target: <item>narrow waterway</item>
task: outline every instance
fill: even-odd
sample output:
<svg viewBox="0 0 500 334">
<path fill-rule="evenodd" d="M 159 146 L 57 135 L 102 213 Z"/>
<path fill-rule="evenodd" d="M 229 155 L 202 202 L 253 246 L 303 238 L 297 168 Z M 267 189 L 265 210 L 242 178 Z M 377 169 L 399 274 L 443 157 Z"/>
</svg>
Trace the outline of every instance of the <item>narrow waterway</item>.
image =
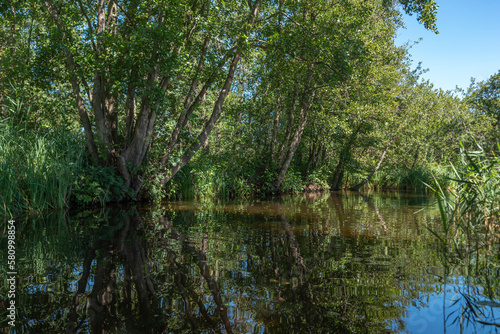
<svg viewBox="0 0 500 334">
<path fill-rule="evenodd" d="M 493 247 L 488 262 L 455 260 L 427 228 L 440 232 L 439 210 L 432 204 L 433 198 L 418 194 L 390 192 L 365 195 L 340 193 L 286 197 L 270 201 L 233 202 L 229 203 L 173 202 L 154 207 L 111 208 L 95 211 L 83 211 L 75 215 L 59 214 L 16 221 L 16 254 L 17 258 L 16 295 L 17 315 L 15 333 L 358 333 L 496 333 L 500 322 L 498 247 Z M 5 293 L 8 285 L 5 275 L 2 284 L 1 328 L 8 329 Z M 2 236 L 2 268 L 6 269 L 6 232 Z"/>
</svg>

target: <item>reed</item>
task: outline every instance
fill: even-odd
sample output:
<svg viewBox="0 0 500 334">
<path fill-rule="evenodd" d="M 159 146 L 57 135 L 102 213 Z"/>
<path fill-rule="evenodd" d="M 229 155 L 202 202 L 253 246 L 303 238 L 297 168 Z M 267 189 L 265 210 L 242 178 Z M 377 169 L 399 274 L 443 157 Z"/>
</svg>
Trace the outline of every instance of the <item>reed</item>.
<svg viewBox="0 0 500 334">
<path fill-rule="evenodd" d="M 166 194 L 168 198 L 179 199 L 194 199 L 207 200 L 220 199 L 225 200 L 230 199 L 247 198 L 254 195 L 254 188 L 245 175 L 241 170 L 229 167 L 223 163 L 214 164 L 205 161 L 201 161 L 187 166 L 177 174 L 167 187 Z"/>
<path fill-rule="evenodd" d="M 474 263 L 480 263 L 479 257 L 488 257 L 493 250 L 494 245 L 500 241 L 500 231 L 499 227 L 500 217 L 500 158 L 493 153 L 488 154 L 480 150 L 473 152 L 467 152 L 462 148 L 462 162 L 458 169 L 453 165 L 454 176 L 450 178 L 451 186 L 449 192 L 445 192 L 437 181 L 434 186 L 429 186 L 436 195 L 440 213 L 441 226 L 439 230 L 428 226 L 429 231 L 437 237 L 446 250 L 452 251 L 453 255 L 461 260 L 474 258 Z"/>
<path fill-rule="evenodd" d="M 429 164 L 427 165 L 411 169 L 404 167 L 400 167 L 389 166 L 375 174 L 370 182 L 370 186 L 376 189 L 390 189 L 413 190 L 418 191 L 427 189 L 426 184 L 431 184 L 435 180 L 439 183 L 441 187 L 446 188 L 450 185 L 450 169 L 447 167 L 435 164 Z"/>
<path fill-rule="evenodd" d="M 78 137 L 62 131 L 53 131 L 44 133 L 40 131 L 35 132 L 13 127 L 5 124 L 0 124 L 0 216 L 10 217 L 24 213 L 35 213 L 50 209 L 62 208 L 68 205 L 72 185 L 75 173 L 82 166 L 85 149 Z"/>
</svg>

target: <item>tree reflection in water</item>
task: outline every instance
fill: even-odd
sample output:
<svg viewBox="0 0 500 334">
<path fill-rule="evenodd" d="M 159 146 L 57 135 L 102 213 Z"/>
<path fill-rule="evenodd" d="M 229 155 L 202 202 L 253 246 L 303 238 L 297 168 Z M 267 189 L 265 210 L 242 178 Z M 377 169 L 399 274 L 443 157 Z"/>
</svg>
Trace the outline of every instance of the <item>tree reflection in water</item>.
<svg viewBox="0 0 500 334">
<path fill-rule="evenodd" d="M 454 330 L 482 329 L 487 332 L 497 326 L 496 313 L 500 279 L 493 273 L 499 261 L 492 259 L 483 269 L 443 265 L 434 238 L 423 226 L 434 223 L 440 212 L 432 209 L 413 214 L 427 203 L 414 199 L 333 195 L 317 198 L 303 197 L 245 204 L 204 205 L 191 202 L 170 203 L 159 210 L 130 210 L 110 209 L 78 218 L 28 222 L 19 227 L 19 267 L 24 268 L 18 288 L 19 333 L 284 333 L 389 333 Z M 74 223 L 77 219 L 83 221 L 79 227 Z"/>
<path fill-rule="evenodd" d="M 120 214 L 119 228 L 114 231 L 111 238 L 100 239 L 87 251 L 83 263 L 83 272 L 78 284 L 78 290 L 69 309 L 68 322 L 66 326 L 66 333 L 78 333 L 88 316 L 92 333 L 107 333 L 111 330 L 123 327 L 127 332 L 156 333 L 164 332 L 166 327 L 162 319 L 153 283 L 151 279 L 150 270 L 147 253 L 147 243 L 144 238 L 144 229 L 142 219 L 137 211 L 133 209 L 132 213 Z M 123 280 L 120 285 L 121 293 L 117 293 L 117 268 L 122 272 Z M 82 299 L 86 294 L 85 303 L 82 309 L 82 314 L 78 314 Z M 90 293 L 86 293 L 86 288 L 88 284 L 92 285 Z M 135 318 L 133 310 L 138 306 L 138 314 Z M 125 319 L 125 324 L 119 324 L 120 319 Z M 93 276 L 93 282 L 89 281 L 90 276 Z M 119 317 L 117 313 L 122 313 Z"/>
<path fill-rule="evenodd" d="M 228 207 L 208 213 L 179 207 L 174 219 L 178 226 L 190 234 L 189 240 L 164 214 L 151 220 L 157 223 L 156 231 L 152 240 L 166 252 L 169 265 L 173 270 L 174 279 L 182 297 L 184 310 L 196 330 L 192 305 L 198 305 L 199 318 L 206 317 L 208 307 L 217 316 L 227 332 L 248 333 L 261 331 L 279 333 L 307 333 L 388 332 L 392 321 L 403 316 L 404 306 L 412 296 L 399 293 L 392 277 L 384 282 L 377 279 L 379 275 L 376 271 L 357 268 L 360 263 L 349 263 L 354 254 L 359 257 L 363 247 L 370 248 L 370 239 L 366 240 L 368 244 L 338 236 L 331 236 L 329 217 L 315 217 L 315 224 L 309 224 L 314 214 L 299 209 L 295 213 L 278 202 L 271 202 L 256 210 L 254 206 L 240 210 Z M 344 206 L 340 199 L 329 203 L 337 214 L 343 217 L 356 214 Z M 337 225 L 343 235 L 353 236 L 352 226 L 343 222 Z M 200 273 L 207 285 L 201 284 L 195 277 Z M 171 289 L 163 295 L 167 298 L 173 298 Z M 264 221 L 268 225 L 260 228 L 254 227 Z M 210 267 L 207 263 L 212 263 L 212 271 L 216 276 L 210 274 Z M 380 294 L 374 301 L 373 292 Z M 223 303 L 231 304 L 229 311 Z M 205 297 L 209 291 L 213 298 Z M 386 276 L 392 276 L 392 272 L 387 272 Z M 169 237 L 164 237 L 166 230 Z M 217 226 L 210 225 L 215 221 Z M 213 268 L 219 266 L 218 271 Z"/>
</svg>

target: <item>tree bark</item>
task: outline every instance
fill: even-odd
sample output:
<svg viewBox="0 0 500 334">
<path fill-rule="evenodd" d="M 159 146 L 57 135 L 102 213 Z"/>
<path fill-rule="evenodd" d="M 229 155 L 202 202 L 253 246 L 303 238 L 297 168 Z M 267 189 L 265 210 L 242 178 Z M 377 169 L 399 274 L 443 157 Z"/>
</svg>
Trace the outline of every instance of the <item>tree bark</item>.
<svg viewBox="0 0 500 334">
<path fill-rule="evenodd" d="M 337 164 L 333 179 L 331 186 L 331 189 L 335 191 L 341 190 L 342 186 L 341 188 L 342 181 L 344 174 L 344 160 L 346 160 L 346 159 L 342 153 Z"/>
<path fill-rule="evenodd" d="M 229 91 L 233 80 L 235 71 L 240 57 L 240 52 L 237 52 L 233 58 L 223 87 L 214 106 L 212 114 L 210 118 L 197 138 L 197 139 L 188 149 L 183 155 L 180 160 L 180 163 L 175 166 L 173 166 L 163 173 L 164 177 L 161 182 L 163 185 L 169 182 L 181 168 L 185 166 L 199 149 L 206 145 L 209 135 L 216 123 L 222 111 L 222 107 Z"/>
<path fill-rule="evenodd" d="M 411 170 L 415 170 L 414 169 L 416 166 L 417 160 L 419 156 L 420 150 L 420 145 L 418 145 L 415 152 L 413 159 L 413 162 L 411 166 Z"/>
<path fill-rule="evenodd" d="M 176 126 L 171 135 L 166 148 L 166 152 L 161 159 L 161 164 L 164 168 L 167 165 L 169 157 L 178 141 L 179 134 L 186 125 L 189 117 L 194 110 L 194 109 L 205 97 L 208 88 L 212 83 L 215 73 L 212 76 L 204 85 L 195 98 L 194 97 L 198 84 L 198 80 L 197 75 L 200 74 L 203 68 L 203 63 L 208 44 L 208 39 L 205 39 L 200 60 L 199 59 L 197 70 L 184 103 L 184 108 L 179 117 Z M 226 57 L 218 64 L 217 71 L 220 71 L 226 62 Z"/>
<path fill-rule="evenodd" d="M 277 144 L 277 139 L 279 127 L 280 119 L 280 113 L 281 109 L 282 97 L 281 92 L 278 97 L 277 102 L 275 109 L 275 115 L 273 125 L 273 129 L 271 141 L 271 159 L 274 161 L 276 158 Z"/>
<path fill-rule="evenodd" d="M 299 92 L 298 88 L 297 87 L 294 91 L 294 95 L 292 103 L 292 109 L 289 115 L 289 116 L 285 138 L 282 142 L 280 146 L 279 153 L 278 165 L 281 166 L 285 157 L 285 155 L 287 151 L 285 147 L 289 146 L 289 142 L 293 127 L 294 123 L 295 115 L 295 111 L 296 111 Z"/>
<path fill-rule="evenodd" d="M 100 161 L 100 160 L 91 125 L 80 89 L 80 83 L 77 76 L 77 70 L 75 61 L 73 55 L 68 48 L 65 43 L 62 43 L 70 76 L 70 80 L 78 112 L 85 134 L 87 147 L 92 157 L 95 161 Z M 66 28 L 63 21 L 61 19 L 58 12 L 51 1 L 47 0 L 45 4 L 51 17 L 57 25 L 59 29 L 63 31 L 63 38 L 67 38 L 71 44 L 71 36 L 66 33 Z"/>
<path fill-rule="evenodd" d="M 357 136 L 357 135 L 361 128 L 361 124 L 359 124 L 349 137 L 348 141 L 345 145 L 340 154 L 339 159 L 331 186 L 331 189 L 336 191 L 341 190 L 341 186 L 344 173 L 345 164 L 349 161 L 351 154 L 351 148 Z"/>
<path fill-rule="evenodd" d="M 48 0 L 44 0 L 45 5 L 50 16 L 62 34 L 62 45 L 65 55 L 77 108 L 84 131 L 89 152 L 96 162 L 103 166 L 115 166 L 126 185 L 137 194 L 143 184 L 142 174 L 136 171 L 145 163 L 147 154 L 151 144 L 158 111 L 155 103 L 158 92 L 164 93 L 169 87 L 171 72 L 164 70 L 160 65 L 162 48 L 155 41 L 148 53 L 150 67 L 145 71 L 130 67 L 126 72 L 129 77 L 123 82 L 129 85 L 124 89 L 124 127 L 120 134 L 118 127 L 118 104 L 121 99 L 120 89 L 114 89 L 113 65 L 108 65 L 105 59 L 112 56 L 113 47 L 105 36 L 118 34 L 126 40 L 130 37 L 130 32 L 137 27 L 136 4 L 122 5 L 116 0 L 100 0 L 91 5 L 78 0 L 77 4 L 88 31 L 90 44 L 94 58 L 93 77 L 86 80 L 93 83 L 88 86 L 82 72 L 78 68 L 76 54 L 72 54 L 72 46 L 76 44 L 72 39 L 70 28 L 63 15 L 66 5 Z M 187 125 L 189 117 L 198 103 L 202 100 L 219 73 L 215 73 L 206 80 L 200 92 L 196 94 L 204 69 L 205 59 L 212 37 L 208 31 L 201 47 L 201 54 L 195 67 L 187 96 L 184 102 L 184 107 L 171 136 L 159 165 L 165 176 L 162 185 L 169 181 L 192 157 L 205 144 L 222 111 L 222 106 L 230 91 L 235 71 L 243 51 L 238 39 L 236 46 L 228 50 L 214 72 L 219 72 L 227 65 L 226 61 L 232 60 L 228 70 L 227 76 L 213 109 L 211 117 L 206 121 L 198 138 L 183 155 L 179 165 L 167 168 L 168 158 L 178 141 L 182 129 Z M 190 39 L 198 32 L 196 28 L 199 20 L 196 15 L 206 16 L 205 7 L 195 0 L 190 12 L 186 14 L 182 28 L 182 39 L 172 45 L 172 57 L 179 56 Z M 263 0 L 255 0 L 240 35 L 251 35 L 250 28 L 254 23 Z M 149 21 L 158 26 L 166 25 L 165 10 L 160 8 L 155 11 L 147 12 Z M 88 114 L 87 104 L 79 87 L 86 87 L 92 112 L 92 123 Z M 119 26 L 118 17 L 124 18 L 123 25 Z M 205 34 L 202 29 L 199 34 Z"/>
</svg>

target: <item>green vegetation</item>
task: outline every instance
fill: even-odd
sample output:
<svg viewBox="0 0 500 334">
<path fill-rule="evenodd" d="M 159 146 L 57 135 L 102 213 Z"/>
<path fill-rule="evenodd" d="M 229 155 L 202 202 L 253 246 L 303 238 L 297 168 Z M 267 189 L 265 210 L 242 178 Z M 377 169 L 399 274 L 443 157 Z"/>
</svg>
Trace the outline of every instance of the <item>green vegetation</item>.
<svg viewBox="0 0 500 334">
<path fill-rule="evenodd" d="M 10 217 L 25 214 L 39 213 L 48 209 L 62 209 L 74 205 L 86 205 L 120 200 L 130 192 L 119 177 L 114 173 L 112 167 L 104 167 L 94 166 L 89 163 L 83 142 L 77 134 L 61 130 L 41 130 L 35 131 L 12 126 L 0 122 L 0 215 Z"/>
<path fill-rule="evenodd" d="M 9 126 L 2 126 L 0 133 L 0 204 L 3 215 L 18 214 L 25 210 L 29 212 L 39 212 L 48 208 L 61 208 L 69 205 L 70 190 L 72 186 L 73 172 L 79 169 L 83 152 L 80 142 L 67 136 L 61 139 L 62 133 L 35 134 L 13 129 Z"/>
<path fill-rule="evenodd" d="M 493 250 L 500 240 L 500 232 L 499 228 L 500 214 L 500 159 L 494 155 L 488 154 L 483 151 L 468 152 L 463 150 L 463 168 L 459 171 L 455 170 L 455 176 L 449 193 L 445 193 L 439 186 L 434 190 L 437 196 L 441 217 L 442 227 L 439 231 L 431 230 L 444 246 L 445 254 L 451 262 L 458 261 L 466 261 L 470 266 L 473 262 L 476 268 L 489 264 L 488 258 L 497 258 L 497 253 Z"/>
<path fill-rule="evenodd" d="M 303 1 L 292 0 L 239 2 L 235 1 L 154 0 L 141 4 L 131 1 L 106 1 L 48 2 L 13 2 L 11 6 L 0 5 L 0 111 L 2 215 L 41 211 L 76 205 L 103 204 L 110 201 L 137 200 L 161 201 L 166 198 L 242 198 L 305 191 L 377 188 L 422 189 L 436 174 L 443 187 L 460 159 L 460 142 L 469 150 L 478 142 L 488 153 L 498 148 L 498 73 L 483 83 L 474 83 L 463 97 L 436 89 L 419 79 L 420 69 L 412 71 L 406 47 L 397 47 L 394 42 L 403 12 L 416 14 L 426 28 L 436 31 L 436 5 L 433 0 Z"/>
<path fill-rule="evenodd" d="M 435 236 L 439 243 L 439 252 L 444 270 L 443 274 L 445 282 L 459 273 L 467 277 L 465 286 L 457 290 L 458 294 L 453 304 L 459 308 L 454 317 L 461 319 L 461 323 L 478 323 L 491 327 L 498 326 L 498 321 L 491 317 L 494 313 L 489 307 L 499 307 L 499 282 L 495 278 L 500 268 L 498 260 L 498 246 L 500 242 L 500 159 L 493 154 L 487 153 L 482 150 L 471 152 L 463 151 L 460 169 L 455 171 L 454 177 L 451 181 L 450 192 L 444 192 L 437 181 L 434 188 L 440 213 L 441 226 L 428 226 L 428 230 Z M 482 286 L 484 298 L 477 298 L 470 293 L 471 288 L 477 285 Z"/>
</svg>

